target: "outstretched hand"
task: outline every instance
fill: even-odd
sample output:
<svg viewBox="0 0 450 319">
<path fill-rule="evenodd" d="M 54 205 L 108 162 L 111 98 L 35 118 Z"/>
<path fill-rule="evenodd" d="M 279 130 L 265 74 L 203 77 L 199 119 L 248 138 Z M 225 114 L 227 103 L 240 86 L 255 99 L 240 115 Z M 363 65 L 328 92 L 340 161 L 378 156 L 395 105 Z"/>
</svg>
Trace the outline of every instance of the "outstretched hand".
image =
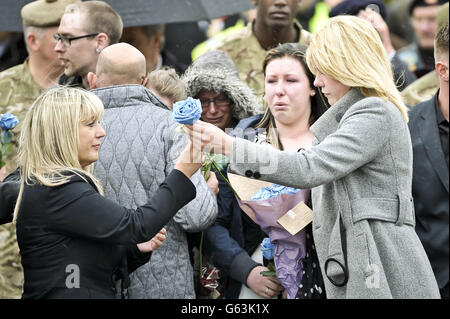
<svg viewBox="0 0 450 319">
<path fill-rule="evenodd" d="M 137 245 L 138 248 L 141 252 L 146 253 L 154 251 L 160 247 L 162 246 L 163 242 L 166 238 L 166 229 L 162 228 L 159 233 L 155 235 L 152 239 L 146 242 L 138 244 Z"/>
<path fill-rule="evenodd" d="M 212 124 L 204 122 L 199 120 L 192 125 L 185 125 L 184 128 L 194 146 L 199 147 L 202 151 L 206 153 L 210 153 L 223 154 L 229 157 L 231 156 L 233 143 L 233 138 L 227 134 L 219 128 Z"/>
</svg>

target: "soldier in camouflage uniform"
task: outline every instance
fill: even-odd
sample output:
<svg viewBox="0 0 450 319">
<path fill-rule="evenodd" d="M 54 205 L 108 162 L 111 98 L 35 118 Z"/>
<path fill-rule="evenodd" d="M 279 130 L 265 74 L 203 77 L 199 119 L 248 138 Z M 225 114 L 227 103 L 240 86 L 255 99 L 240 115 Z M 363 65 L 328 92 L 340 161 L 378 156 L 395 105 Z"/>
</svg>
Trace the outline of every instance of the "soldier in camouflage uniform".
<svg viewBox="0 0 450 319">
<path fill-rule="evenodd" d="M 280 43 L 294 42 L 298 42 L 304 45 L 308 45 L 311 39 L 311 34 L 302 28 L 300 24 L 294 20 L 300 1 L 298 0 L 286 0 L 284 4 L 282 3 L 275 4 L 276 0 L 253 0 L 253 4 L 257 6 L 257 10 L 256 19 L 247 24 L 246 28 L 227 37 L 213 49 L 221 50 L 227 53 L 231 57 L 237 68 L 242 81 L 246 82 L 255 92 L 259 97 L 263 97 L 264 93 L 264 75 L 262 69 L 262 64 L 269 49 L 274 47 Z"/>
<path fill-rule="evenodd" d="M 38 0 L 25 5 L 21 11 L 25 39 L 29 56 L 24 63 L 8 69 L 0 73 L 0 113 L 12 113 L 22 122 L 28 109 L 43 90 L 56 84 L 59 76 L 63 70 L 53 49 L 54 45 L 53 35 L 57 30 L 62 15 L 67 4 L 77 2 L 81 0 Z M 15 232 L 15 224 L 0 225 L 0 298 L 20 298 L 22 293 L 23 279 L 23 272 Z M 7 172 L 13 171 L 16 167 L 17 142 L 20 131 L 21 123 L 14 130 L 13 147 L 10 154 L 5 159 Z"/>
<path fill-rule="evenodd" d="M 412 83 L 405 89 L 401 93 L 403 97 L 405 103 L 409 106 L 414 106 L 420 103 L 432 98 L 439 88 L 439 79 L 436 71 L 433 70 Z M 437 16 L 438 30 L 444 25 L 449 22 L 449 3 L 447 2 L 439 7 Z"/>
</svg>

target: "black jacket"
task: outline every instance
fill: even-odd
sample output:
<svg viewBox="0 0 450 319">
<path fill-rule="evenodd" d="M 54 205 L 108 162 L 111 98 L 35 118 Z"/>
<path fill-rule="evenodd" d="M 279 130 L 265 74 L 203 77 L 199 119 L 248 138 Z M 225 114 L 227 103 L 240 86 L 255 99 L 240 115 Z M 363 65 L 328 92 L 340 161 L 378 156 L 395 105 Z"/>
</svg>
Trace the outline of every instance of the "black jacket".
<svg viewBox="0 0 450 319">
<path fill-rule="evenodd" d="M 15 171 L 7 176 L 3 182 L 0 182 L 0 225 L 7 223 L 12 222 L 13 218 L 13 214 L 16 202 L 17 197 L 20 189 L 20 173 L 17 168 Z"/>
<path fill-rule="evenodd" d="M 136 209 L 127 209 L 100 195 L 91 180 L 87 183 L 81 177 L 75 176 L 66 184 L 56 187 L 47 187 L 39 184 L 25 187 L 17 221 L 17 237 L 22 259 L 25 280 L 23 298 L 115 298 L 114 280 L 127 255 L 126 265 L 129 273 L 149 260 L 150 254 L 141 254 L 135 244 L 150 240 L 173 216 L 177 211 L 196 196 L 195 186 L 181 172 L 174 170 L 160 186 L 156 193 L 147 204 Z"/>
<path fill-rule="evenodd" d="M 436 114 L 436 103 L 438 103 L 438 93 L 431 99 L 413 107 L 409 114 L 410 118 L 409 124 L 413 149 L 413 181 L 412 188 L 416 217 L 416 231 L 424 247 L 429 259 L 440 288 L 444 287 L 449 280 L 449 172 L 443 152 L 438 130 Z"/>
</svg>

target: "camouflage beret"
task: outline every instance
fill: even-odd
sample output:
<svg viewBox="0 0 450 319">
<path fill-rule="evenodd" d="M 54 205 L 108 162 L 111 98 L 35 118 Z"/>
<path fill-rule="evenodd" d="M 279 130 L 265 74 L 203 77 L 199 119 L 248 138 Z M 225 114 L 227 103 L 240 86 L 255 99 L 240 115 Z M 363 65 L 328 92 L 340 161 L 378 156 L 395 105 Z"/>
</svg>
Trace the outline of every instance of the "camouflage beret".
<svg viewBox="0 0 450 319">
<path fill-rule="evenodd" d="M 65 11 L 66 6 L 73 3 L 78 3 L 82 0 L 38 0 L 29 3 L 21 8 L 21 14 L 24 25 L 30 26 L 43 27 L 58 26 L 60 22 L 61 18 Z"/>
</svg>

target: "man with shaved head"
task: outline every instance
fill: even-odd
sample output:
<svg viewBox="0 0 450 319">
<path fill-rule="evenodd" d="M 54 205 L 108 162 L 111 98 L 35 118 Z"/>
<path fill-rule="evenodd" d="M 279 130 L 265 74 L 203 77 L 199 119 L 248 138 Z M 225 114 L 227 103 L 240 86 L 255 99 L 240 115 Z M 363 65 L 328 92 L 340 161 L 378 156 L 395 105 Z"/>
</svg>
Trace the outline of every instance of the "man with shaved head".
<svg viewBox="0 0 450 319">
<path fill-rule="evenodd" d="M 136 84 L 145 85 L 147 81 L 146 76 L 146 60 L 143 54 L 136 48 L 126 43 L 118 43 L 105 48 L 99 55 L 95 74 L 91 72 L 88 73 L 88 79 L 91 89 L 101 87 L 124 84 Z"/>
<path fill-rule="evenodd" d="M 101 123 L 107 134 L 103 141 L 95 167 L 94 174 L 102 183 L 106 197 L 128 208 L 135 208 L 147 202 L 174 166 L 179 155 L 188 141 L 187 137 L 176 132 L 177 125 L 172 119 L 171 111 L 144 86 L 146 81 L 146 59 L 135 47 L 125 43 L 117 43 L 104 48 L 98 58 L 95 74 L 91 72 L 87 75 L 90 88 L 103 102 L 106 111 Z M 140 267 L 128 278 L 126 272 L 119 275 L 121 287 L 117 287 L 123 297 L 142 298 L 185 299 L 195 298 L 193 271 L 190 261 L 186 233 L 202 231 L 213 223 L 217 215 L 217 202 L 214 193 L 210 190 L 199 171 L 191 179 L 196 186 L 197 197 L 178 212 L 166 226 L 167 237 L 164 243 L 158 250 L 153 252 L 150 262 Z"/>
</svg>

